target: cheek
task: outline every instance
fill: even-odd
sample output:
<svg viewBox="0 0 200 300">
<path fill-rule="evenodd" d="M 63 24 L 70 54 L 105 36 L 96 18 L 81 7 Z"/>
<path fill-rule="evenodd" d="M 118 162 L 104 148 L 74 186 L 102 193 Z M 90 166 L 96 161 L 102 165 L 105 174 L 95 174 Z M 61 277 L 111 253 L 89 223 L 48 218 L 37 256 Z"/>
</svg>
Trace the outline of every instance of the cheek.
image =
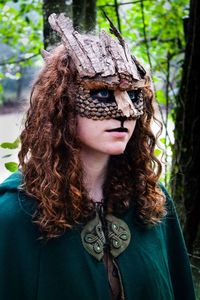
<svg viewBox="0 0 200 300">
<path fill-rule="evenodd" d="M 128 128 L 130 133 L 129 138 L 130 139 L 133 134 L 133 133 L 135 129 L 136 124 L 136 120 L 128 121 L 131 123 L 128 124 Z"/>
<path fill-rule="evenodd" d="M 92 130 L 85 120 L 78 120 L 77 125 L 77 135 L 81 142 L 84 142 L 86 139 L 87 141 L 87 139 L 89 135 L 88 133 L 90 132 L 90 135 L 92 135 Z"/>
<path fill-rule="evenodd" d="M 86 142 L 86 144 L 96 140 L 97 139 L 98 129 L 98 124 L 93 120 L 86 118 L 77 116 L 77 135 L 81 142 L 85 144 Z"/>
<path fill-rule="evenodd" d="M 78 116 L 77 119 L 77 132 L 76 130 L 77 136 L 80 140 L 81 142 L 85 137 L 85 135 L 86 131 L 84 130 L 85 126 L 85 122 L 86 123 L 84 119 Z"/>
</svg>

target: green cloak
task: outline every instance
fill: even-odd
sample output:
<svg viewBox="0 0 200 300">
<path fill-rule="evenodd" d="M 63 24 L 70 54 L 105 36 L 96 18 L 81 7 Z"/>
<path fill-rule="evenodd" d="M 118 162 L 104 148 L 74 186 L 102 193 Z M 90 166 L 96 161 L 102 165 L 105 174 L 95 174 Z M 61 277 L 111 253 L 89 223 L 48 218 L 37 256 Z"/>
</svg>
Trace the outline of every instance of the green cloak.
<svg viewBox="0 0 200 300">
<path fill-rule="evenodd" d="M 45 242 L 38 239 L 40 235 L 38 228 L 32 222 L 32 214 L 35 209 L 35 202 L 17 189 L 22 180 L 21 172 L 16 172 L 0 185 L 0 300 L 110 300 L 110 291 L 106 269 L 102 260 L 98 260 L 83 247 L 80 228 L 76 228 L 68 231 L 60 237 Z M 168 213 L 161 223 L 151 227 L 142 227 L 135 222 L 134 209 L 130 209 L 119 218 L 128 225 L 131 235 L 130 242 L 126 249 L 115 258 L 120 274 L 126 300 L 194 300 L 195 298 L 191 273 L 185 245 L 173 203 L 163 186 L 162 188 L 167 198 L 167 207 Z"/>
</svg>

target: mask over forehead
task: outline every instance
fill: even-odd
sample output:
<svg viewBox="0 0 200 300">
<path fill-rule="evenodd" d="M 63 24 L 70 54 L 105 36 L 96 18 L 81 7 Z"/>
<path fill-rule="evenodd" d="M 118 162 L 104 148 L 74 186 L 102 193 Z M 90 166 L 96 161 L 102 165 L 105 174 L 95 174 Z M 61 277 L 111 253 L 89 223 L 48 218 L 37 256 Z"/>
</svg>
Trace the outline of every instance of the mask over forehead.
<svg viewBox="0 0 200 300">
<path fill-rule="evenodd" d="M 81 34 L 74 30 L 71 19 L 67 18 L 61 13 L 58 17 L 55 13 L 49 16 L 49 22 L 51 26 L 60 36 L 68 54 L 72 59 L 77 70 L 78 74 L 78 92 L 76 102 L 76 107 L 77 113 L 84 117 L 90 118 L 97 120 L 124 117 L 131 119 L 138 118 L 143 112 L 143 98 L 142 89 L 146 84 L 146 72 L 137 60 L 131 54 L 126 43 L 120 34 L 110 20 L 111 29 L 118 39 L 114 39 L 104 31 L 100 33 L 99 37 Z"/>
</svg>

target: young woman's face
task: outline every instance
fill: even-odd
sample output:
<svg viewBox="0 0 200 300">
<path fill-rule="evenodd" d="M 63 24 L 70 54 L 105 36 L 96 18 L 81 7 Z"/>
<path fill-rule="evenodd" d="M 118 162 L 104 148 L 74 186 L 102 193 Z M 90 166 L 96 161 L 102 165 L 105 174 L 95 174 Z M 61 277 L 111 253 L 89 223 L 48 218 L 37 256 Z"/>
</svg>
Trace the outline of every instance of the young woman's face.
<svg viewBox="0 0 200 300">
<path fill-rule="evenodd" d="M 77 115 L 77 134 L 82 144 L 82 149 L 83 149 L 89 152 L 93 151 L 93 152 L 105 154 L 110 155 L 119 155 L 123 153 L 129 140 L 133 133 L 136 124 L 136 120 L 126 120 L 123 122 L 119 120 L 114 119 L 102 120 L 95 120 L 84 117 Z"/>
</svg>

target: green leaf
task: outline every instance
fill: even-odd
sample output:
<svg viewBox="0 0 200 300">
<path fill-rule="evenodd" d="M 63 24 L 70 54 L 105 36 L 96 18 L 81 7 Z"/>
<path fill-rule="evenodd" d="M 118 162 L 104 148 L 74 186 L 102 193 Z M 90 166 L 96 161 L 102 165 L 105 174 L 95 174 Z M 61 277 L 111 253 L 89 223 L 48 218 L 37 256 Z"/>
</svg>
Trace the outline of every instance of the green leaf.
<svg viewBox="0 0 200 300">
<path fill-rule="evenodd" d="M 7 169 L 11 172 L 16 172 L 18 169 L 18 164 L 14 162 L 7 162 L 9 163 L 5 163 L 5 165 L 6 169 Z"/>
<path fill-rule="evenodd" d="M 27 23 L 30 23 L 30 20 L 28 16 L 26 16 L 25 19 Z"/>
<path fill-rule="evenodd" d="M 157 99 L 160 104 L 166 104 L 166 98 L 163 90 L 157 90 L 156 95 L 157 95 Z"/>
<path fill-rule="evenodd" d="M 166 142 L 166 138 L 162 137 L 164 138 L 160 138 L 159 141 L 163 144 L 167 143 Z"/>
<path fill-rule="evenodd" d="M 1 144 L 0 143 L 0 147 L 6 149 L 17 149 L 19 145 L 20 141 L 18 137 L 13 143 L 7 142 L 5 142 Z"/>
<path fill-rule="evenodd" d="M 159 149 L 155 149 L 154 151 L 154 155 L 157 156 L 161 155 L 162 151 Z"/>
</svg>

